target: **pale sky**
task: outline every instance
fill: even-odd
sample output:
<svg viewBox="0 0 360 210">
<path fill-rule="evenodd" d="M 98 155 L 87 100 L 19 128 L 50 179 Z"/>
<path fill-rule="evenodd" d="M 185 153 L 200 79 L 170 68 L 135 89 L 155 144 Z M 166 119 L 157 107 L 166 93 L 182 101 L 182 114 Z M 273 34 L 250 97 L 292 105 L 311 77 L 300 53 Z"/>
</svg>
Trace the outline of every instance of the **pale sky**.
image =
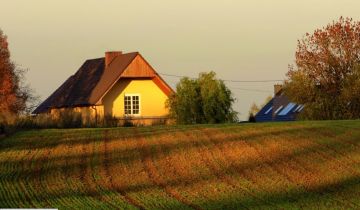
<svg viewBox="0 0 360 210">
<path fill-rule="evenodd" d="M 205 71 L 215 71 L 220 79 L 243 80 L 259 80 L 284 79 L 289 64 L 293 63 L 297 40 L 302 38 L 304 34 L 326 25 L 342 16 L 360 20 L 360 1 L 356 0 L 239 0 L 235 1 L 225 0 L 184 0 L 180 1 L 160 0 L 84 0 L 80 1 L 68 0 L 0 0 L 1 9 L 0 16 L 0 27 L 8 37 L 12 59 L 23 68 L 28 68 L 27 81 L 42 99 L 47 97 L 81 66 L 86 59 L 103 57 L 105 51 L 118 50 L 125 52 L 139 51 L 159 73 L 193 76 Z M 239 119 L 247 119 L 249 108 L 253 102 L 262 103 L 273 91 L 273 83 L 227 83 L 237 99 L 234 109 L 240 112 Z M 179 79 L 163 76 L 167 82 L 174 88 Z M 248 91 L 243 89 L 265 90 L 265 92 Z"/>
</svg>

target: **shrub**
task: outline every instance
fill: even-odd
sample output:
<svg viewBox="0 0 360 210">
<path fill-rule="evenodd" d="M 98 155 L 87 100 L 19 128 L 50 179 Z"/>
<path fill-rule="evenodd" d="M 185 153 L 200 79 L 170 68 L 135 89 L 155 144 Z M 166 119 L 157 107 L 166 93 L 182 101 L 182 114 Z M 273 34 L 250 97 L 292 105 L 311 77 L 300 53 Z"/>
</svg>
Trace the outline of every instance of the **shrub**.
<svg viewBox="0 0 360 210">
<path fill-rule="evenodd" d="M 223 81 L 216 79 L 216 75 L 213 71 L 209 73 L 201 73 L 197 79 L 191 79 L 186 77 L 181 79 L 176 88 L 176 93 L 171 96 L 170 97 L 167 102 L 167 106 L 170 110 L 170 117 L 175 119 L 178 124 L 212 123 L 216 123 L 233 122 L 237 121 L 237 113 L 232 109 L 232 105 L 235 101 L 229 88 L 228 89 Z"/>
<path fill-rule="evenodd" d="M 153 119 L 151 123 L 152 126 L 162 125 L 166 125 L 167 123 L 167 119 L 161 118 L 157 118 L 159 119 Z"/>
<path fill-rule="evenodd" d="M 115 127 L 119 126 L 119 122 L 120 120 L 118 118 L 111 115 L 105 115 L 103 119 L 101 124 L 99 125 L 102 127 Z"/>
<path fill-rule="evenodd" d="M 122 126 L 125 127 L 134 127 L 135 126 L 133 122 L 128 118 L 127 118 L 123 119 L 123 121 Z"/>
<path fill-rule="evenodd" d="M 64 111 L 60 112 L 60 115 L 58 119 L 57 118 L 59 128 L 79 128 L 83 126 L 82 118 L 81 113 L 76 112 L 69 110 Z"/>
</svg>

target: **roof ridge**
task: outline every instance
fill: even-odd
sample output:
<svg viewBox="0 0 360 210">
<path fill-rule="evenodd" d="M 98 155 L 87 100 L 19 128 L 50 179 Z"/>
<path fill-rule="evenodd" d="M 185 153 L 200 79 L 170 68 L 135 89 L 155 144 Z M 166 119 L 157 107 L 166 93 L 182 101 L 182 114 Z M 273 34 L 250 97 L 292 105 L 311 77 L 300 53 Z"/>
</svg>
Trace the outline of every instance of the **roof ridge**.
<svg viewBox="0 0 360 210">
<path fill-rule="evenodd" d="M 104 59 L 104 57 L 98 57 L 100 58 L 96 58 L 86 59 L 85 62 L 88 61 L 92 61 L 97 60 Z"/>
<path fill-rule="evenodd" d="M 93 58 L 87 59 L 84 61 L 91 61 L 96 60 L 105 59 L 105 57 L 99 57 L 97 58 Z M 137 51 L 133 51 L 135 52 L 122 53 L 121 56 L 123 55 L 134 54 L 141 54 Z"/>
</svg>

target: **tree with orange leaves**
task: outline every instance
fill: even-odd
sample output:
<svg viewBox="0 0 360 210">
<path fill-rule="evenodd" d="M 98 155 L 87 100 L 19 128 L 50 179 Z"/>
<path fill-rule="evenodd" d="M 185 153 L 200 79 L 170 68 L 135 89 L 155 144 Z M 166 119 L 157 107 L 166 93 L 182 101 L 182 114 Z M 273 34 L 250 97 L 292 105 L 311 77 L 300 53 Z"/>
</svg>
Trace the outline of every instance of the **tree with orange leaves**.
<svg viewBox="0 0 360 210">
<path fill-rule="evenodd" d="M 26 104 L 28 100 L 32 98 L 31 92 L 26 86 L 22 86 L 22 82 L 24 70 L 17 68 L 14 63 L 10 59 L 10 53 L 8 47 L 7 37 L 3 33 L 0 29 L 0 123 L 5 123 L 11 118 L 26 110 Z"/>
<path fill-rule="evenodd" d="M 360 23 L 349 18 L 345 18 L 341 17 L 338 21 L 332 23 L 321 29 L 317 29 L 313 34 L 306 34 L 304 38 L 298 41 L 297 50 L 295 55 L 296 59 L 296 66 L 290 66 L 287 74 L 288 78 L 285 84 L 285 90 L 290 99 L 305 106 L 303 117 L 309 119 L 349 119 L 360 118 Z"/>
</svg>

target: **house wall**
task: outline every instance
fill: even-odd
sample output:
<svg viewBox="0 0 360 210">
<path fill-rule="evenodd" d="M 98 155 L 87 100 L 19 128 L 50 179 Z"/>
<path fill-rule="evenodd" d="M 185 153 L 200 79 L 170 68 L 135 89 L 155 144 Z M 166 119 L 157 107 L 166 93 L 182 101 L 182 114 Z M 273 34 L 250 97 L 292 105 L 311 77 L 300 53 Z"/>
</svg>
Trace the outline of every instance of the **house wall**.
<svg viewBox="0 0 360 210">
<path fill-rule="evenodd" d="M 66 108 L 54 108 L 50 110 L 50 114 L 53 119 L 55 119 L 59 118 L 61 114 L 74 114 L 79 113 L 81 116 L 84 124 L 92 122 L 96 119 L 99 120 L 103 118 L 104 116 L 104 107 L 103 105 L 100 105 L 96 106 L 86 106 L 82 107 Z"/>
<path fill-rule="evenodd" d="M 165 103 L 168 97 L 154 82 L 152 79 L 126 79 L 124 78 L 119 80 L 105 96 L 102 101 L 104 108 L 104 114 L 116 117 L 124 117 L 124 98 L 125 94 L 140 94 L 140 118 L 155 118 L 164 117 L 168 114 L 168 110 L 165 107 Z"/>
</svg>

